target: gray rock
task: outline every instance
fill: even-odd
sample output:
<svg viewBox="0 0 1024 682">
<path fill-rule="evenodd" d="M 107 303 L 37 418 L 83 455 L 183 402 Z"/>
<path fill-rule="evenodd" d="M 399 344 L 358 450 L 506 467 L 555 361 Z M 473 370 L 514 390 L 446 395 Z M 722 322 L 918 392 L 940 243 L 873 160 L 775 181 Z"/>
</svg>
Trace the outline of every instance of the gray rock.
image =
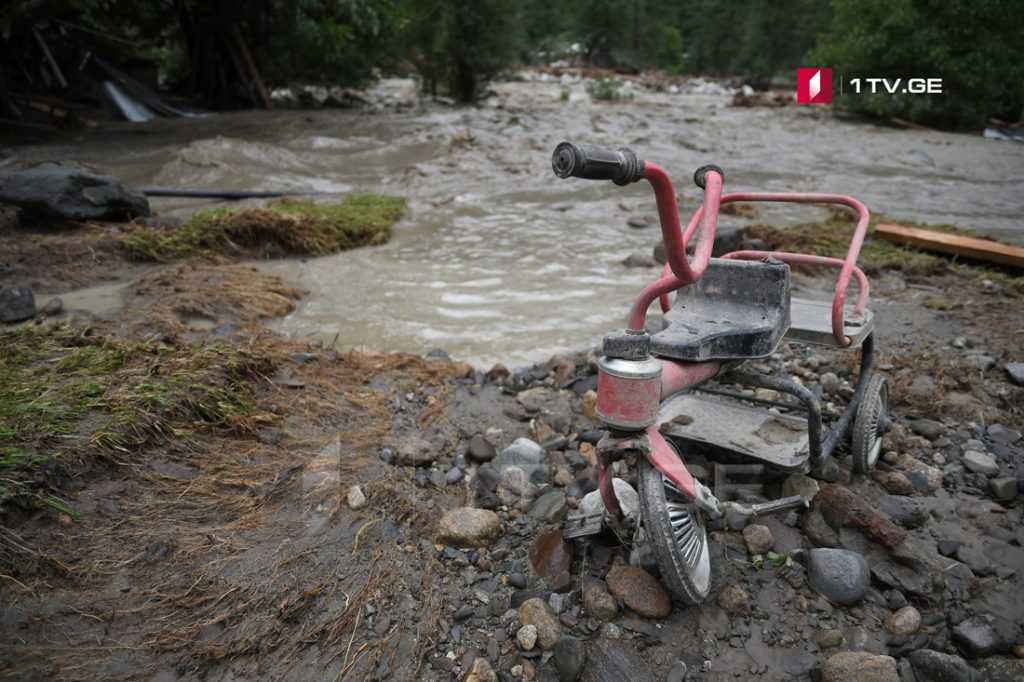
<svg viewBox="0 0 1024 682">
<path fill-rule="evenodd" d="M 1014 362 L 1016 363 L 1007 363 L 1004 368 L 1011 382 L 1019 386 L 1024 386 L 1024 363 Z"/>
<path fill-rule="evenodd" d="M 45 217 L 73 220 L 122 220 L 151 214 L 148 201 L 143 193 L 123 183 L 113 176 L 102 174 L 75 162 L 44 163 L 26 168 L 0 171 L 0 203 L 13 205 L 29 213 Z"/>
<path fill-rule="evenodd" d="M 808 551 L 808 583 L 835 603 L 850 605 L 860 602 L 870 585 L 871 574 L 866 560 L 858 553 L 842 549 L 818 548 Z"/>
<path fill-rule="evenodd" d="M 522 469 L 516 466 L 510 466 L 501 471 L 496 488 L 496 494 L 499 501 L 503 504 L 525 510 L 529 509 L 534 502 L 538 488 L 531 483 Z"/>
<path fill-rule="evenodd" d="M 492 465 L 500 470 L 510 467 L 517 467 L 523 470 L 530 482 L 538 484 L 549 482 L 550 474 L 550 463 L 549 456 L 539 444 L 527 438 L 519 438 L 506 448 L 493 459 Z"/>
<path fill-rule="evenodd" d="M 475 434 L 469 441 L 467 448 L 467 452 L 470 456 L 479 461 L 492 461 L 496 455 L 496 451 L 493 445 L 481 434 Z"/>
<path fill-rule="evenodd" d="M 820 382 L 825 393 L 832 395 L 837 393 L 841 384 L 837 375 L 832 372 L 826 372 L 820 375 Z"/>
<path fill-rule="evenodd" d="M 59 315 L 63 309 L 63 301 L 58 297 L 53 297 L 39 311 L 40 314 L 48 317 Z"/>
<path fill-rule="evenodd" d="M 972 472 L 983 474 L 987 476 L 997 476 L 1000 470 L 999 466 L 995 459 L 989 454 L 971 450 L 964 453 L 962 461 L 966 469 Z"/>
<path fill-rule="evenodd" d="M 560 490 L 551 490 L 536 498 L 528 513 L 531 518 L 541 519 L 549 523 L 555 523 L 563 520 L 566 516 L 568 511 L 565 494 Z"/>
<path fill-rule="evenodd" d="M 613 478 L 613 487 L 623 515 L 635 519 L 639 518 L 639 494 L 625 481 L 618 478 Z M 594 514 L 605 509 L 598 489 L 585 495 L 579 502 L 578 510 L 585 514 Z"/>
<path fill-rule="evenodd" d="M 997 501 L 1004 502 L 1012 500 L 1018 493 L 1018 480 L 1012 477 L 1001 477 L 988 480 L 989 488 L 993 498 Z"/>
<path fill-rule="evenodd" d="M 686 678 L 688 670 L 686 663 L 681 660 L 677 660 L 672 665 L 669 670 L 665 679 L 666 682 L 684 682 Z"/>
<path fill-rule="evenodd" d="M 36 313 L 35 299 L 33 290 L 27 286 L 14 286 L 0 289 L 0 322 L 9 323 L 27 319 L 34 317 Z"/>
<path fill-rule="evenodd" d="M 981 616 L 975 616 L 956 625 L 952 632 L 953 641 L 966 653 L 972 657 L 982 657 L 1001 652 L 1008 647 L 1008 643 L 1004 641 L 994 626 Z"/>
<path fill-rule="evenodd" d="M 964 359 L 965 363 L 972 366 L 985 371 L 992 369 L 996 365 L 997 361 L 996 358 L 985 354 L 969 354 Z"/>
<path fill-rule="evenodd" d="M 794 677 L 801 677 L 808 674 L 812 669 L 816 667 L 817 662 L 814 655 L 806 651 L 800 650 L 784 653 L 782 664 L 785 672 Z"/>
<path fill-rule="evenodd" d="M 582 672 L 586 658 L 586 652 L 575 637 L 564 635 L 558 640 L 553 649 L 551 661 L 558 673 L 559 681 L 564 682 L 577 682 Z"/>
<path fill-rule="evenodd" d="M 931 441 L 936 439 L 945 433 L 945 425 L 940 422 L 928 419 L 917 419 L 910 423 L 910 428 L 916 433 Z"/>
<path fill-rule="evenodd" d="M 972 677 L 970 668 L 966 661 L 960 657 L 928 649 L 920 649 L 910 653 L 908 657 L 913 671 L 917 678 L 918 682 L 971 682 Z"/>
<path fill-rule="evenodd" d="M 626 222 L 630 227 L 637 228 L 645 228 L 649 226 L 650 222 L 645 218 L 641 216 L 636 216 L 631 218 Z"/>
<path fill-rule="evenodd" d="M 924 524 L 928 518 L 928 513 L 920 503 L 912 498 L 900 495 L 884 495 L 875 501 L 875 508 L 884 515 L 893 521 L 908 529 L 916 528 Z"/>
<path fill-rule="evenodd" d="M 655 679 L 653 671 L 649 669 L 644 657 L 636 653 L 633 646 L 623 646 L 623 643 L 615 639 L 598 638 L 587 642 L 586 662 L 579 682 L 621 682 L 637 680 L 650 680 Z"/>
<path fill-rule="evenodd" d="M 987 434 L 989 438 L 996 442 L 1006 445 L 1012 445 L 1021 439 L 1021 435 L 1020 431 L 998 424 L 991 424 L 987 429 Z"/>
</svg>

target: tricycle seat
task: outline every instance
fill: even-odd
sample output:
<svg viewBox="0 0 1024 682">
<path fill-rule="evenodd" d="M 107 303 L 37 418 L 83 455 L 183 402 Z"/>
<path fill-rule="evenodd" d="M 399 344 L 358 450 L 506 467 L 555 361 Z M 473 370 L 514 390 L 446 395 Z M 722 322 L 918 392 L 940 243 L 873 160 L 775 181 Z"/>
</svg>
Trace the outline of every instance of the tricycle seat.
<svg viewBox="0 0 1024 682">
<path fill-rule="evenodd" d="M 790 274 L 788 265 L 773 259 L 754 261 L 711 258 L 702 279 L 677 291 L 673 307 L 665 316 L 667 327 L 650 338 L 654 355 L 686 361 L 749 359 L 769 356 L 774 352 L 790 326 Z"/>
</svg>

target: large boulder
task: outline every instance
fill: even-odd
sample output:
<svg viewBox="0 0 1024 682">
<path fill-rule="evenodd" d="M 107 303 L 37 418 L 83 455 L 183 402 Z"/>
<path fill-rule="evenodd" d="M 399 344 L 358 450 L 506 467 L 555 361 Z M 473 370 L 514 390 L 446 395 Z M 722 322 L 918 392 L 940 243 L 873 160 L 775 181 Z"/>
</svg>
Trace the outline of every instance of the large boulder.
<svg viewBox="0 0 1024 682">
<path fill-rule="evenodd" d="M 151 215 L 148 200 L 142 192 L 123 183 L 115 177 L 103 174 L 76 162 L 53 163 L 49 162 L 17 169 L 0 171 L 0 203 L 12 205 L 37 216 L 73 220 L 122 220 Z"/>
</svg>

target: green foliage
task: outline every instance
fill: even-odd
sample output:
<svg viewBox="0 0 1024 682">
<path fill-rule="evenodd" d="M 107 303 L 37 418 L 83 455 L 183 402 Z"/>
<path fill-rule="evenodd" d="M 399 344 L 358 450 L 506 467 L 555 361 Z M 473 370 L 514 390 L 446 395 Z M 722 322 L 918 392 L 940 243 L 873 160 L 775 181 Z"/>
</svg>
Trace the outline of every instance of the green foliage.
<svg viewBox="0 0 1024 682">
<path fill-rule="evenodd" d="M 404 198 L 378 195 L 349 195 L 339 203 L 323 204 L 284 198 L 260 209 L 237 209 L 221 207 L 199 211 L 180 229 L 169 231 L 138 226 L 125 238 L 124 247 L 132 259 L 152 261 L 170 261 L 202 253 L 220 254 L 233 256 L 320 255 L 362 246 L 386 243 L 391 237 L 393 224 L 405 214 L 406 204 Z"/>
<path fill-rule="evenodd" d="M 895 116 L 937 127 L 968 128 L 982 126 L 992 114 L 1017 121 L 1024 103 L 1024 14 L 1014 0 L 978 0 L 974 2 L 949 2 L 942 0 L 833 0 L 833 18 L 831 27 L 809 59 L 812 63 L 831 66 L 835 77 L 841 75 L 848 84 L 850 78 L 943 78 L 943 94 L 887 94 L 851 93 L 848 86 L 838 104 L 878 116 Z"/>
<path fill-rule="evenodd" d="M 622 93 L 621 90 L 623 80 L 611 77 L 604 77 L 587 85 L 586 89 L 589 95 L 595 100 L 608 101 L 617 101 L 621 100 L 632 99 L 632 95 Z"/>
<path fill-rule="evenodd" d="M 262 50 L 274 58 L 263 60 L 266 77 L 270 83 L 290 84 L 296 80 L 346 85 L 365 83 L 373 78 L 377 70 L 394 68 L 400 52 L 401 36 L 407 22 L 395 0 L 294 0 L 286 2 L 264 0 L 255 4 L 263 6 L 260 26 L 265 27 L 260 40 L 266 47 Z"/>
<path fill-rule="evenodd" d="M 410 57 L 422 78 L 425 90 L 433 95 L 446 94 L 464 102 L 473 101 L 480 96 L 487 81 L 517 63 L 520 52 L 523 25 L 517 4 L 493 0 L 407 0 L 404 8 L 409 17 L 408 42 L 411 47 Z"/>
</svg>

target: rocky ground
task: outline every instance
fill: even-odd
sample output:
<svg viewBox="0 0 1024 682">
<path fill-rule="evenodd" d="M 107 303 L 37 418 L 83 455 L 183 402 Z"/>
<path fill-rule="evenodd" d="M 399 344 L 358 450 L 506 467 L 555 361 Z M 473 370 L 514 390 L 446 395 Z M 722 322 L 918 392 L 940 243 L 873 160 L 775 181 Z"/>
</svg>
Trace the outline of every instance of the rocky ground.
<svg viewBox="0 0 1024 682">
<path fill-rule="evenodd" d="M 1024 324 L 1018 278 L 965 269 L 924 276 L 881 270 L 873 282 L 879 333 L 878 367 L 891 379 L 894 423 L 876 472 L 854 478 L 844 446 L 835 480 L 767 474 L 756 500 L 802 491 L 814 497 L 808 510 L 753 521 L 710 522 L 712 593 L 699 607 L 672 602 L 627 521 L 587 540 L 565 540 L 561 530 L 568 513 L 596 505 L 594 445 L 602 433 L 593 413 L 597 357 L 587 352 L 512 371 L 499 365 L 485 371 L 452 360 L 440 349 L 424 357 L 336 350 L 285 340 L 264 329 L 264 321 L 287 314 L 301 292 L 250 267 L 192 262 L 141 274 L 126 290 L 125 307 L 100 317 L 53 310 L 29 323 L 32 333 L 77 338 L 76 345 L 126 348 L 132 385 L 160 384 L 187 355 L 241 353 L 266 361 L 244 376 L 228 373 L 248 402 L 238 419 L 198 403 L 188 419 L 170 412 L 122 450 L 101 449 L 89 419 L 69 435 L 81 470 L 60 484 L 68 506 L 6 508 L 2 536 L 0 675 L 17 679 L 111 679 L 722 680 L 726 679 L 917 680 L 1015 680 L 1024 676 L 1024 568 L 1021 334 Z M 837 415 L 851 394 L 856 359 L 789 342 L 769 360 L 750 364 L 749 370 L 791 376 L 822 397 L 826 415 Z M 719 451 L 686 449 L 687 464 L 711 487 Z M 636 489 L 636 462 L 617 462 L 615 476 Z M 821 282 L 800 276 L 797 288 Z"/>
</svg>

